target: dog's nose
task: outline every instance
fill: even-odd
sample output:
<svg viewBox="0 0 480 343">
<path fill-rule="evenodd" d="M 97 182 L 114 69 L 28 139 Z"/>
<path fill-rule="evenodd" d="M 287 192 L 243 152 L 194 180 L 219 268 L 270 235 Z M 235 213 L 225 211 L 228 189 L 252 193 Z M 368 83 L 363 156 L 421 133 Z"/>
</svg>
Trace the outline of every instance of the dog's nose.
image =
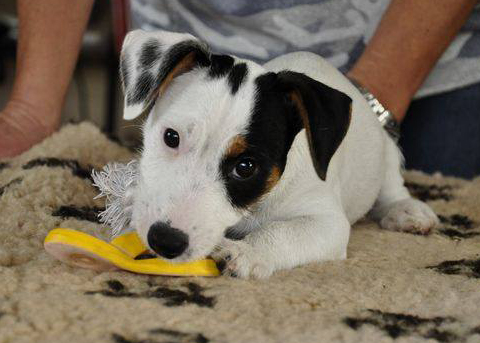
<svg viewBox="0 0 480 343">
<path fill-rule="evenodd" d="M 163 222 L 156 222 L 150 226 L 147 238 L 148 243 L 153 250 L 161 256 L 170 259 L 172 259 L 182 254 L 188 246 L 189 237 L 179 229 L 173 228 L 168 224 Z"/>
</svg>

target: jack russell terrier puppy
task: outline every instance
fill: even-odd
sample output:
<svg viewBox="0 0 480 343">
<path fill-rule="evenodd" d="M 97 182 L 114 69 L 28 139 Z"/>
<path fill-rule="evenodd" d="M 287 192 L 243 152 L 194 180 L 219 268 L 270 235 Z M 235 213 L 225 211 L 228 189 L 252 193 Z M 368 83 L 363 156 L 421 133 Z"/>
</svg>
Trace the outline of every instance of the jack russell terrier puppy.
<svg viewBox="0 0 480 343">
<path fill-rule="evenodd" d="M 241 277 L 265 278 L 278 270 L 291 268 L 312 262 L 346 258 L 351 225 L 368 213 L 385 229 L 426 233 L 439 222 L 436 215 L 426 204 L 411 197 L 401 175 L 402 155 L 356 87 L 343 75 L 319 56 L 305 52 L 286 54 L 263 65 L 226 55 L 212 54 L 206 45 L 191 35 L 164 31 L 148 32 L 138 30 L 129 33 L 124 41 L 121 58 L 121 75 L 125 98 L 124 119 L 131 120 L 143 114 L 148 115 L 143 126 L 143 147 L 139 164 L 139 180 L 131 195 L 132 209 L 132 225 L 146 244 L 160 256 L 175 262 L 184 262 L 210 256 L 223 263 L 225 274 Z"/>
</svg>

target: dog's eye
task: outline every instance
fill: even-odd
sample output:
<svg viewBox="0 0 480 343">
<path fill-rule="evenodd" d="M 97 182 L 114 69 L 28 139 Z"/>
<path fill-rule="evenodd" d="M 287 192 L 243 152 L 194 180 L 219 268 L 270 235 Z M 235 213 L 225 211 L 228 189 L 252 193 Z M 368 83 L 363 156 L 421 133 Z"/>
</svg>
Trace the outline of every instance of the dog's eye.
<svg viewBox="0 0 480 343">
<path fill-rule="evenodd" d="M 232 172 L 233 176 L 238 179 L 246 179 L 250 177 L 254 174 L 257 169 L 257 166 L 255 160 L 249 157 L 246 157 L 239 160 L 236 165 Z"/>
<path fill-rule="evenodd" d="M 164 140 L 165 144 L 171 148 L 176 148 L 179 146 L 180 138 L 178 132 L 170 128 L 169 128 L 165 131 L 164 136 Z"/>
</svg>

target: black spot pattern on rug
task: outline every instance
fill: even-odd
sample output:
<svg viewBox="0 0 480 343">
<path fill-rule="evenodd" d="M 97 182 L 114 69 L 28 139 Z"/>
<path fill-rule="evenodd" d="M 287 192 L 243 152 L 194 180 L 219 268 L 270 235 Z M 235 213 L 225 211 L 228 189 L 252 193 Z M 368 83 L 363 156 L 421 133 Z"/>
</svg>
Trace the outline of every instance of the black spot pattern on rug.
<svg viewBox="0 0 480 343">
<path fill-rule="evenodd" d="M 351 328 L 357 330 L 366 325 L 371 325 L 383 331 L 392 338 L 395 339 L 401 336 L 419 336 L 428 339 L 433 339 L 439 342 L 457 342 L 460 338 L 457 334 L 448 329 L 448 324 L 456 322 L 455 318 L 447 317 L 422 318 L 414 315 L 394 313 L 384 312 L 377 310 L 368 310 L 367 315 L 360 317 L 347 317 L 342 321 Z"/>
<path fill-rule="evenodd" d="M 470 278 L 476 278 L 480 279 L 480 259 L 474 260 L 464 259 L 459 260 L 453 260 L 445 261 L 437 265 L 433 266 L 428 266 L 427 269 L 432 269 L 440 273 L 450 275 L 461 275 L 466 276 Z"/>
<path fill-rule="evenodd" d="M 10 165 L 8 163 L 4 162 L 0 162 L 0 172 L 4 169 L 8 168 Z"/>
<path fill-rule="evenodd" d="M 125 336 L 115 333 L 113 333 L 112 336 L 113 342 L 118 343 L 163 343 L 163 342 L 151 340 L 152 339 L 138 339 L 126 338 Z M 170 343 L 175 343 L 173 342 L 167 342 Z"/>
<path fill-rule="evenodd" d="M 196 283 L 190 282 L 185 285 L 189 292 L 181 291 L 183 290 L 170 289 L 166 287 L 156 287 L 153 291 L 149 292 L 149 296 L 152 297 L 161 298 L 166 300 L 165 305 L 168 306 L 180 306 L 186 304 L 195 304 L 201 307 L 206 307 L 213 308 L 215 301 L 215 297 L 210 297 L 204 296 L 202 293 L 204 289 Z"/>
<path fill-rule="evenodd" d="M 105 296 L 114 297 L 135 297 L 138 295 L 127 291 L 126 288 L 120 281 L 116 280 L 107 280 L 106 284 L 108 288 L 106 289 L 101 290 L 97 291 L 88 291 L 84 293 L 87 295 L 100 294 Z"/>
<path fill-rule="evenodd" d="M 17 178 L 15 179 L 14 179 L 3 186 L 0 187 L 0 197 L 4 194 L 7 189 L 12 186 L 20 183 L 23 179 L 24 178 Z"/>
<path fill-rule="evenodd" d="M 114 292 L 116 293 L 123 292 L 125 289 L 125 287 L 120 281 L 116 280 L 108 280 L 107 283 L 108 287 Z"/>
<path fill-rule="evenodd" d="M 150 298 L 164 299 L 164 305 L 169 307 L 180 306 L 188 304 L 194 304 L 201 307 L 207 307 L 212 308 L 215 304 L 215 298 L 206 296 L 201 293 L 205 290 L 202 287 L 195 283 L 189 282 L 182 286 L 187 290 L 177 289 L 172 289 L 165 286 L 151 285 L 151 289 L 143 292 L 138 292 L 136 293 L 128 291 L 126 287 L 117 280 L 111 280 L 107 282 L 108 288 L 102 290 L 85 292 L 86 295 L 100 294 L 105 296 L 114 297 Z"/>
<path fill-rule="evenodd" d="M 136 340 L 128 339 L 122 335 L 114 333 L 112 335 L 112 340 L 117 343 L 137 343 L 148 342 L 144 340 Z"/>
<path fill-rule="evenodd" d="M 442 199 L 442 200 L 449 201 L 453 199 L 454 197 L 452 193 L 454 187 L 450 185 L 441 185 L 443 186 L 435 185 L 426 185 L 413 182 L 405 182 L 405 185 L 409 190 L 412 196 L 420 200 L 425 201 L 430 201 Z"/>
<path fill-rule="evenodd" d="M 28 162 L 24 165 L 22 167 L 25 171 L 37 167 L 44 166 L 52 168 L 60 167 L 70 169 L 73 175 L 78 177 L 92 181 L 91 174 L 91 170 L 94 168 L 90 166 L 83 168 L 78 161 L 70 159 L 48 158 L 38 158 Z"/>
<path fill-rule="evenodd" d="M 161 328 L 157 328 L 149 331 L 152 334 L 165 336 L 168 339 L 174 338 L 175 342 L 188 343 L 208 343 L 210 340 L 206 338 L 203 334 L 199 333 L 187 333 L 175 330 Z"/>
<path fill-rule="evenodd" d="M 462 239 L 469 238 L 480 235 L 479 231 L 474 230 L 477 226 L 477 224 L 467 216 L 459 214 L 454 214 L 449 216 L 437 215 L 443 227 L 439 228 L 438 231 L 439 234 L 446 236 L 452 239 Z"/>
<path fill-rule="evenodd" d="M 126 338 L 125 336 L 115 333 L 112 334 L 112 338 L 114 342 L 119 343 L 207 343 L 211 341 L 200 333 L 188 333 L 169 329 L 157 328 L 149 331 L 149 335 L 154 335 L 155 339 L 150 338 L 144 339 L 138 339 Z"/>
<path fill-rule="evenodd" d="M 84 220 L 97 223 L 101 223 L 98 217 L 99 213 L 105 210 L 105 208 L 95 207 L 77 207 L 73 205 L 67 206 L 61 206 L 52 213 L 52 216 L 60 217 L 64 219 L 69 218 L 74 218 L 80 220 Z"/>
</svg>

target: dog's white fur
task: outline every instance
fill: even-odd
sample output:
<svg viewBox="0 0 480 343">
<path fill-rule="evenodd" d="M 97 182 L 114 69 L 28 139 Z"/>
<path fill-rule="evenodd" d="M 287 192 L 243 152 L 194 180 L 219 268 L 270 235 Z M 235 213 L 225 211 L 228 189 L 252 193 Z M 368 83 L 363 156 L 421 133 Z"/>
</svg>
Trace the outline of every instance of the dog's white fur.
<svg viewBox="0 0 480 343">
<path fill-rule="evenodd" d="M 158 221 L 166 221 L 188 234 L 190 243 L 185 253 L 173 261 L 186 261 L 203 257 L 210 254 L 216 259 L 227 259 L 226 272 L 241 277 L 267 277 L 277 270 L 290 268 L 311 262 L 346 258 L 351 225 L 369 212 L 384 228 L 392 230 L 425 232 L 437 224 L 437 217 L 427 205 L 410 197 L 400 173 L 402 160 L 399 150 L 384 130 L 360 93 L 341 73 L 316 54 L 300 52 L 279 57 L 262 66 L 248 60 L 248 78 L 235 95 L 231 95 L 225 78 L 209 79 L 204 69 L 198 68 L 177 77 L 153 107 L 143 127 L 144 145 L 140 163 L 140 178 L 133 196 L 133 225 L 146 243 L 149 226 Z M 348 95 L 352 100 L 351 122 L 347 134 L 330 161 L 325 182 L 319 178 L 312 164 L 305 129 L 297 135 L 288 154 L 287 163 L 279 182 L 248 211 L 237 209 L 231 205 L 219 173 L 219 163 L 233 137 L 247 130 L 255 97 L 254 78 L 269 71 L 277 72 L 286 69 L 302 73 Z M 148 39 L 159 39 L 164 47 L 193 36 L 161 32 L 149 33 L 135 31 L 130 33 L 124 45 L 124 54 L 136 49 Z M 181 142 L 178 149 L 170 149 L 163 141 L 163 133 L 167 127 L 180 132 Z M 223 238 L 224 230 L 234 224 L 237 231 L 250 232 L 243 240 L 235 241 Z M 126 104 L 125 117 L 130 119 L 140 114 L 145 106 Z"/>
</svg>

